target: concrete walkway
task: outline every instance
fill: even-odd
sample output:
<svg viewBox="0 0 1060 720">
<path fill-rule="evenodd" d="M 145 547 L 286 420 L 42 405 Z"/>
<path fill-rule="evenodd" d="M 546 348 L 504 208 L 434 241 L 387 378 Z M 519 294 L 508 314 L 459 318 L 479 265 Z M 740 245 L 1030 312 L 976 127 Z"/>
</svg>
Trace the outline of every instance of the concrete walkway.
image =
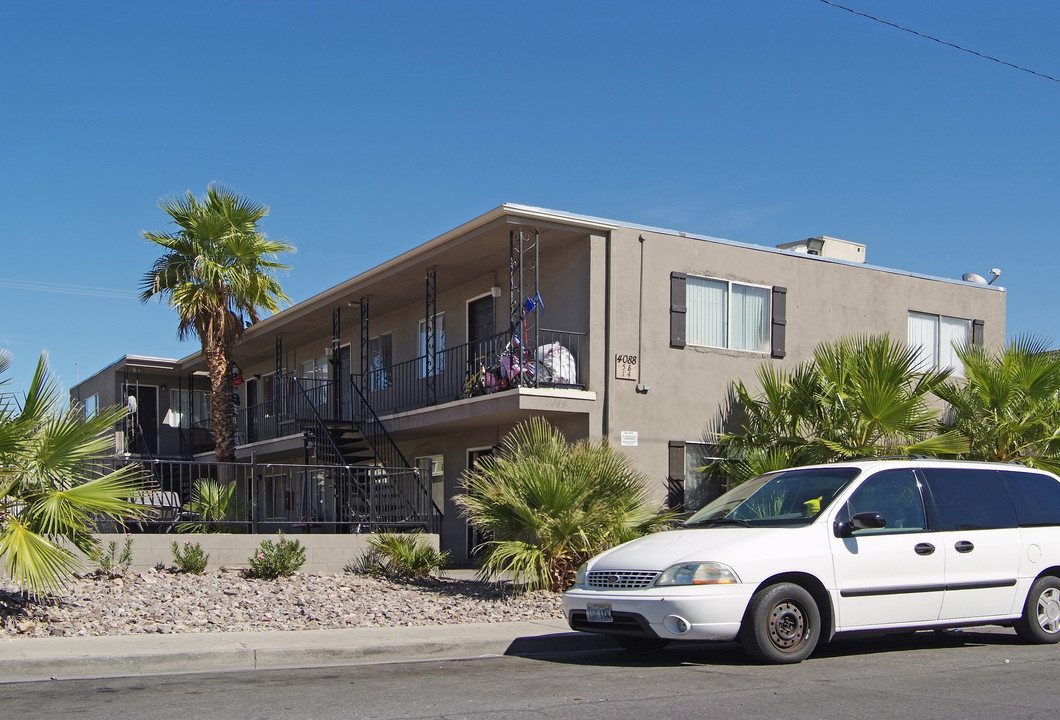
<svg viewBox="0 0 1060 720">
<path fill-rule="evenodd" d="M 571 632 L 563 620 L 545 621 L 278 632 L 244 632 L 86 637 L 22 638 L 0 638 L 0 683 L 61 679 L 125 677 L 147 675 L 319 667 L 426 660 L 462 659 L 493 655 L 576 652 L 617 648 L 607 638 Z"/>
</svg>

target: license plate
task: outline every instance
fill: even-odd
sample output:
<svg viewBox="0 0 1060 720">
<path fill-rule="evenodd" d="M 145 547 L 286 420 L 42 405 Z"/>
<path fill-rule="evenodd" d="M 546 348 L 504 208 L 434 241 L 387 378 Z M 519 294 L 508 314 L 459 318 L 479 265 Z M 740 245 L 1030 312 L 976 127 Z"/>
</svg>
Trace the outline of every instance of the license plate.
<svg viewBox="0 0 1060 720">
<path fill-rule="evenodd" d="M 586 607 L 586 613 L 587 621 L 591 622 L 608 623 L 612 622 L 611 607 L 611 603 L 588 603 Z"/>
</svg>

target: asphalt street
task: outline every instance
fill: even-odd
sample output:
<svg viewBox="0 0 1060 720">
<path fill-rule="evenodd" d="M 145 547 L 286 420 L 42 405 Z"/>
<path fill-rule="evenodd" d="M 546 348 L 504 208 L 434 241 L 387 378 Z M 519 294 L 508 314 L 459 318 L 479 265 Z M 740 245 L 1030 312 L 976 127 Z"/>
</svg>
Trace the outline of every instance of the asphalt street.
<svg viewBox="0 0 1060 720">
<path fill-rule="evenodd" d="M 520 719 L 567 718 L 582 720 L 709 717 L 744 718 L 845 718 L 871 716 L 875 720 L 906 719 L 1053 718 L 1057 707 L 1056 678 L 1060 672 L 1060 647 L 1022 645 L 1010 630 L 995 628 L 945 635 L 923 632 L 908 636 L 840 639 L 797 666 L 753 665 L 735 645 L 689 645 L 642 657 L 604 646 L 565 645 L 563 639 L 542 645 L 513 646 L 507 654 L 460 660 L 431 660 L 300 670 L 282 670 L 19 683 L 0 686 L 4 716 L 22 718 L 90 717 L 99 720 L 114 718 L 373 718 Z"/>
</svg>

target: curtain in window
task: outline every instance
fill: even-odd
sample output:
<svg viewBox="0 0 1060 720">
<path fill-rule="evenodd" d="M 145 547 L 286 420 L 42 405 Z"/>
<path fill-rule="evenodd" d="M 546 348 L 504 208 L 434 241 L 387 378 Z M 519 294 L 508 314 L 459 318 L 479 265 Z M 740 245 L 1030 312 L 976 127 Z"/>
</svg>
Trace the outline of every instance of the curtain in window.
<svg viewBox="0 0 1060 720">
<path fill-rule="evenodd" d="M 731 348 L 764 352 L 769 352 L 769 334 L 770 322 L 769 305 L 771 289 L 767 288 L 754 287 L 733 283 L 732 288 L 732 313 Z"/>
<path fill-rule="evenodd" d="M 953 369 L 953 376 L 964 377 L 964 368 L 957 354 L 957 349 L 966 347 L 970 343 L 972 323 L 968 320 L 942 316 L 939 321 L 939 369 Z"/>
<path fill-rule="evenodd" d="M 727 305 L 728 288 L 725 282 L 689 276 L 687 280 L 687 344 L 721 348 L 726 347 L 728 310 Z"/>
<path fill-rule="evenodd" d="M 921 313 L 910 312 L 908 320 L 908 344 L 910 348 L 919 351 L 918 360 L 914 369 L 919 372 L 924 372 L 937 367 L 938 359 L 937 341 L 938 335 L 938 316 Z"/>
<path fill-rule="evenodd" d="M 444 326 L 444 312 L 435 316 L 434 327 L 436 358 L 436 365 L 433 372 L 435 376 L 444 370 L 445 333 Z M 420 377 L 426 377 L 427 371 L 427 351 L 426 320 L 421 320 L 419 324 Z"/>
<path fill-rule="evenodd" d="M 380 390 L 390 387 L 390 369 L 392 362 L 392 337 L 389 333 L 369 339 L 368 357 L 369 365 L 367 369 L 367 383 L 368 389 L 373 391 Z"/>
</svg>

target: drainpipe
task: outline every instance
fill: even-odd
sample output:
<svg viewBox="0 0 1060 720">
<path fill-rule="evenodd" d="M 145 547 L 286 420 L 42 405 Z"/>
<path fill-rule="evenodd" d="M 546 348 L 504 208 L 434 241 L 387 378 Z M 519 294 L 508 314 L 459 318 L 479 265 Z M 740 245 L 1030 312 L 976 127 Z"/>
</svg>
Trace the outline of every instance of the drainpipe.
<svg viewBox="0 0 1060 720">
<path fill-rule="evenodd" d="M 644 361 L 642 341 L 643 331 L 643 304 L 644 282 L 644 267 L 645 247 L 646 237 L 641 233 L 639 236 L 640 252 L 638 316 L 637 373 L 636 393 L 646 394 L 650 390 L 650 386 L 642 383 L 642 370 Z"/>
</svg>

